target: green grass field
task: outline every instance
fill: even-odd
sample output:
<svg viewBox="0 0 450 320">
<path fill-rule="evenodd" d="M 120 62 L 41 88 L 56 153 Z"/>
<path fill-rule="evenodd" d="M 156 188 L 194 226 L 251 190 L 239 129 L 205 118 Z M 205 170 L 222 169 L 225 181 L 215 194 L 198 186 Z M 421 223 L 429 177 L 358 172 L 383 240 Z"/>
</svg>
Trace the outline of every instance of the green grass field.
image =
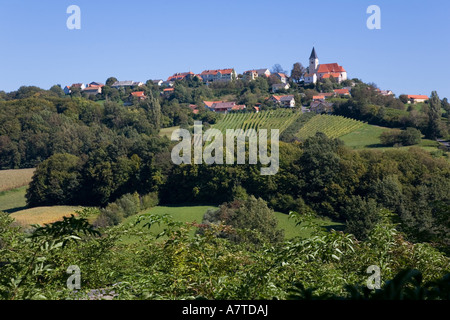
<svg viewBox="0 0 450 320">
<path fill-rule="evenodd" d="M 352 132 L 342 136 L 339 138 L 348 146 L 355 149 L 372 148 L 376 148 L 381 146 L 380 135 L 384 132 L 391 129 L 367 124 L 363 125 L 363 126 Z"/>
<path fill-rule="evenodd" d="M 20 188 L 7 191 L 0 192 L 0 210 L 8 213 L 12 213 L 26 208 L 26 199 L 25 197 L 27 186 L 25 186 Z"/>
<path fill-rule="evenodd" d="M 171 136 L 174 130 L 181 128 L 178 126 L 174 126 L 176 127 L 172 127 L 164 128 L 160 129 L 159 135 L 162 137 L 162 136 L 166 136 L 167 138 L 171 139 Z"/>
<path fill-rule="evenodd" d="M 348 146 L 354 149 L 376 149 L 381 151 L 390 150 L 394 148 L 399 149 L 408 149 L 413 146 L 397 147 L 387 147 L 382 145 L 380 140 L 380 136 L 383 132 L 391 130 L 390 128 L 382 127 L 366 124 L 365 123 L 362 127 L 350 133 L 340 137 L 341 140 Z M 422 139 L 420 143 L 413 147 L 419 147 L 423 149 L 428 152 L 435 152 L 439 150 L 438 148 L 439 144 L 438 142 L 426 139 Z"/>
<path fill-rule="evenodd" d="M 159 215 L 166 214 L 171 215 L 174 221 L 187 222 L 194 222 L 201 223 L 205 212 L 209 209 L 216 207 L 206 206 L 159 206 L 141 213 L 142 214 L 150 213 Z M 311 231 L 300 226 L 296 226 L 295 220 L 289 219 L 289 215 L 278 212 L 275 212 L 275 215 L 278 220 L 278 228 L 285 230 L 285 239 L 290 239 L 297 236 L 305 237 L 305 238 L 309 236 Z M 342 224 L 329 221 L 325 219 L 317 219 L 316 221 L 318 225 L 325 226 L 333 226 L 338 229 Z M 134 243 L 139 242 L 139 238 L 127 235 L 122 238 L 123 243 Z M 157 234 L 163 231 L 163 227 L 155 225 L 150 230 L 153 234 Z M 127 218 L 122 224 L 131 223 L 135 223 L 138 215 Z M 195 231 L 191 231 L 192 235 L 194 235 Z"/>
</svg>

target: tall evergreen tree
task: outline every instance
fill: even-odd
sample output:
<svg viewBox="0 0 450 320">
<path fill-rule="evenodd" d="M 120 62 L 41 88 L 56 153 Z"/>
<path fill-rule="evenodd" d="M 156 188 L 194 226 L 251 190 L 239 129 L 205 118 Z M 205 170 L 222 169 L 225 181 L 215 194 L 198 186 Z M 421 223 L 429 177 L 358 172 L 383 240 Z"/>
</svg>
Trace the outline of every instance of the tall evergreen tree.
<svg viewBox="0 0 450 320">
<path fill-rule="evenodd" d="M 440 130 L 441 108 L 441 101 L 436 91 L 433 91 L 430 98 L 429 102 L 428 119 L 428 123 L 426 131 L 426 137 L 433 140 L 440 136 Z"/>
</svg>

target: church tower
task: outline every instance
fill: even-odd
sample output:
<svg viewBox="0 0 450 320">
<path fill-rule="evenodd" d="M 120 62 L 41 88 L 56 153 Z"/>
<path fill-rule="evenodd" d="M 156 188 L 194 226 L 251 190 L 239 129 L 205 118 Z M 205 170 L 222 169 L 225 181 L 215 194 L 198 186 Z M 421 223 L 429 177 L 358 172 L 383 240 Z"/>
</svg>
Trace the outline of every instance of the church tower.
<svg viewBox="0 0 450 320">
<path fill-rule="evenodd" d="M 309 59 L 309 73 L 311 74 L 317 72 L 319 64 L 319 60 L 314 47 L 313 48 L 311 55 Z"/>
</svg>

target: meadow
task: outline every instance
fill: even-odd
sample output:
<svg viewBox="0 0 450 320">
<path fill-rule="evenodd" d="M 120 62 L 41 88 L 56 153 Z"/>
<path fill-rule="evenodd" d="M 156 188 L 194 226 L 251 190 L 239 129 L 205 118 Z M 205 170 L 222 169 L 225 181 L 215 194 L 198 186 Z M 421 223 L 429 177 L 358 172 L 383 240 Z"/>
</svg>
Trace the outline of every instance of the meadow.
<svg viewBox="0 0 450 320">
<path fill-rule="evenodd" d="M 158 206 L 127 218 L 121 224 L 135 224 L 139 215 L 145 214 L 168 215 L 175 221 L 186 223 L 193 223 L 191 222 L 201 223 L 205 212 L 209 209 L 213 209 L 217 207 L 207 206 Z M 310 237 L 311 230 L 303 226 L 297 226 L 294 220 L 290 219 L 288 214 L 286 214 L 279 212 L 273 212 L 278 221 L 278 228 L 284 230 L 285 234 L 285 239 L 288 240 L 298 236 L 305 238 Z M 343 225 L 339 223 L 333 222 L 328 219 L 322 219 L 318 218 L 313 221 L 319 225 L 329 228 L 333 227 L 339 230 Z M 125 243 L 135 243 L 139 242 L 139 237 L 124 235 L 121 240 Z M 151 227 L 150 232 L 157 234 L 163 232 L 163 227 L 156 225 Z M 142 225 L 137 225 L 136 228 L 142 228 Z M 191 231 L 191 235 L 194 235 L 195 231 Z M 147 230 L 146 228 L 142 230 Z"/>
</svg>

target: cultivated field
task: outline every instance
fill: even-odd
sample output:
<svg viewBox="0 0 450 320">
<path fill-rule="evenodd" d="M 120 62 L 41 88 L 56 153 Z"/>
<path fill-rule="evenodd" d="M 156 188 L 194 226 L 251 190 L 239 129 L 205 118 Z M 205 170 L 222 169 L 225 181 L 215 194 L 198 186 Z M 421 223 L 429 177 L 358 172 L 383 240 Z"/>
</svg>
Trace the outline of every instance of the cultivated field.
<svg viewBox="0 0 450 320">
<path fill-rule="evenodd" d="M 31 181 L 35 168 L 31 169 L 27 169 L 7 170 L 0 170 L 0 192 L 14 189 L 28 185 Z"/>
<path fill-rule="evenodd" d="M 310 120 L 301 128 L 297 134 L 297 137 L 304 139 L 313 136 L 318 132 L 321 132 L 325 134 L 330 138 L 338 138 L 359 129 L 364 126 L 363 122 L 352 119 L 346 118 L 341 116 L 323 115 L 317 115 Z"/>
<path fill-rule="evenodd" d="M 224 133 L 226 133 L 226 129 L 244 129 L 242 130 L 254 129 L 257 131 L 260 129 L 279 129 L 280 134 L 302 114 L 302 113 L 296 110 L 284 109 L 279 109 L 275 110 L 264 111 L 257 113 L 236 113 L 228 114 L 218 123 L 213 128 L 220 130 Z"/>
<path fill-rule="evenodd" d="M 75 211 L 80 209 L 79 207 L 69 206 L 54 206 L 52 207 L 39 207 L 28 209 L 22 210 L 11 214 L 11 217 L 15 219 L 18 224 L 25 227 L 34 224 L 38 224 L 42 225 L 46 223 L 51 223 L 60 220 L 65 216 L 75 215 Z"/>
</svg>

